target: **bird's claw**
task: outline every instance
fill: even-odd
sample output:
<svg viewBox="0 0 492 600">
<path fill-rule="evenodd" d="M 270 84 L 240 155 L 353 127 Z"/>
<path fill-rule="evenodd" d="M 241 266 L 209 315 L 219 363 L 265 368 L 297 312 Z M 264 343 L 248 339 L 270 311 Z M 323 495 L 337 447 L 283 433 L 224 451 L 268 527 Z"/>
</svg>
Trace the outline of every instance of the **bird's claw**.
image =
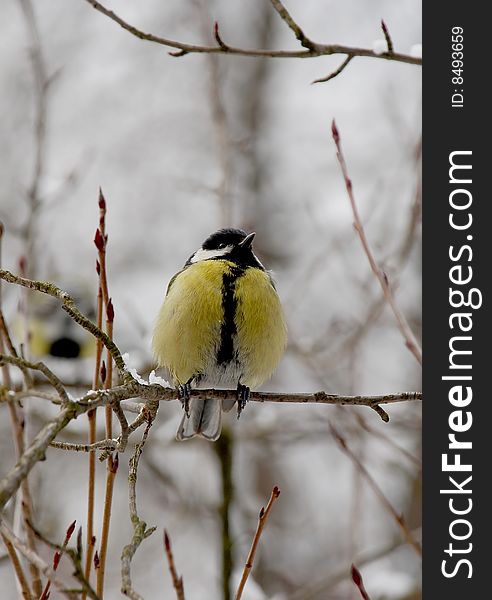
<svg viewBox="0 0 492 600">
<path fill-rule="evenodd" d="M 189 381 L 186 384 L 178 386 L 178 396 L 181 401 L 184 410 L 187 417 L 190 418 L 190 403 L 191 385 Z"/>
<path fill-rule="evenodd" d="M 241 414 L 245 407 L 249 399 L 250 393 L 250 388 L 239 383 L 238 382 L 237 393 L 237 418 L 239 419 Z"/>
</svg>

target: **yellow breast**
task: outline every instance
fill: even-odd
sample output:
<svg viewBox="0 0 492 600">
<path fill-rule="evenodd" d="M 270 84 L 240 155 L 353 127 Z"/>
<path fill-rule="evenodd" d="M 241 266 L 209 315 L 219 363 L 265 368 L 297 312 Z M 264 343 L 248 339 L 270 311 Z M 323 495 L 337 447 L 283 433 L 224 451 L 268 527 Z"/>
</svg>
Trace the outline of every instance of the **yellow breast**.
<svg viewBox="0 0 492 600">
<path fill-rule="evenodd" d="M 153 340 L 153 350 L 159 365 L 167 368 L 173 376 L 178 384 L 184 384 L 197 373 L 204 369 L 220 342 L 220 328 L 223 317 L 221 288 L 224 268 L 218 261 L 203 261 L 190 266 L 177 275 L 171 284 L 157 319 Z"/>
<path fill-rule="evenodd" d="M 244 370 L 241 383 L 253 388 L 260 385 L 271 376 L 278 364 L 284 352 L 287 341 L 287 330 L 283 312 L 279 298 L 271 282 L 269 275 L 264 271 L 254 268 L 248 268 L 236 282 L 235 297 L 237 301 L 236 323 L 237 329 L 237 342 L 240 356 L 244 366 Z"/>
<path fill-rule="evenodd" d="M 221 343 L 221 329 L 224 322 L 223 293 L 223 277 L 234 272 L 235 264 L 224 260 L 208 260 L 193 264 L 179 273 L 171 284 L 157 320 L 153 341 L 153 350 L 159 365 L 167 368 L 178 384 L 183 384 L 198 373 L 210 376 L 215 367 L 217 352 Z M 270 376 L 280 360 L 286 345 L 286 328 L 280 301 L 267 273 L 257 268 L 247 268 L 235 281 L 234 299 L 236 304 L 234 346 L 238 364 L 238 372 L 241 376 L 241 383 L 250 387 L 257 387 Z"/>
</svg>

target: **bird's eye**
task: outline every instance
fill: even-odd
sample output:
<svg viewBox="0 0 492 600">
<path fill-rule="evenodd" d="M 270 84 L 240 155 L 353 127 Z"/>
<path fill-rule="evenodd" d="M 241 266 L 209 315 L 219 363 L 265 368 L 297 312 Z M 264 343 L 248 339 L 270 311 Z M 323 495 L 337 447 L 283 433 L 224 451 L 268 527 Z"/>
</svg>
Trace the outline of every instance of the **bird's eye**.
<svg viewBox="0 0 492 600">
<path fill-rule="evenodd" d="M 218 249 L 223 249 L 225 247 L 225 243 L 221 243 L 218 245 Z"/>
</svg>

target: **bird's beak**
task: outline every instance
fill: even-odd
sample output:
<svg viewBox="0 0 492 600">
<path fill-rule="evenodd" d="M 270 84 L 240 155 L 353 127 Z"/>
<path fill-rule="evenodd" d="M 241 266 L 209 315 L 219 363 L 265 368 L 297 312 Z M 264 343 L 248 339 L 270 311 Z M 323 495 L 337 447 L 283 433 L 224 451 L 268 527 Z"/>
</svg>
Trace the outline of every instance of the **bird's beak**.
<svg viewBox="0 0 492 600">
<path fill-rule="evenodd" d="M 257 233 L 253 232 L 249 234 L 238 244 L 242 248 L 251 248 L 253 240 L 256 234 Z"/>
</svg>

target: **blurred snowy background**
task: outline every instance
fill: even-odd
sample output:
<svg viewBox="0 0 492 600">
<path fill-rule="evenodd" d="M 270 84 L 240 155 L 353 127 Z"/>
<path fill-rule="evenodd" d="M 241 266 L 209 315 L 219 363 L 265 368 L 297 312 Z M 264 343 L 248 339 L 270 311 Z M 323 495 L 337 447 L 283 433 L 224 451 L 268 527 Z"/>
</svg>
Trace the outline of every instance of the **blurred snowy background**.
<svg viewBox="0 0 492 600">
<path fill-rule="evenodd" d="M 420 330 L 420 67 L 357 56 L 342 74 L 326 84 L 309 84 L 334 70 L 344 57 L 290 60 L 200 56 L 170 57 L 167 48 L 136 39 L 81 0 L 44 0 L 34 3 L 39 48 L 20 2 L 11 0 L 2 4 L 0 44 L 1 181 L 0 218 L 5 226 L 2 266 L 19 273 L 19 259 L 26 256 L 28 274 L 79 291 L 89 311 L 96 295 L 94 232 L 98 222 L 97 193 L 101 185 L 107 200 L 109 286 L 115 309 L 115 340 L 142 374 L 151 370 L 150 339 L 154 320 L 170 277 L 213 230 L 228 224 L 256 231 L 255 248 L 264 263 L 273 270 L 288 319 L 290 344 L 280 369 L 264 389 L 347 394 L 378 394 L 420 389 L 420 369 L 401 338 L 352 227 L 352 218 L 331 135 L 330 122 L 336 117 L 362 218 L 377 257 L 397 287 L 396 298 L 418 337 Z M 371 600 L 417 600 L 420 596 L 420 563 L 387 511 L 328 432 L 331 419 L 412 530 L 420 526 L 420 469 L 414 457 L 420 456 L 420 405 L 407 403 L 388 407 L 392 421 L 386 425 L 368 408 L 251 404 L 237 423 L 232 414 L 225 418 L 231 441 L 234 496 L 230 512 L 234 565 L 231 587 L 236 588 L 261 508 L 275 483 L 283 490 L 263 537 L 244 600 L 355 600 L 360 594 L 348 577 L 351 562 L 358 564 Z M 160 530 L 143 543 L 134 560 L 134 586 L 146 599 L 174 597 L 162 549 L 162 527 L 169 531 L 188 600 L 221 598 L 222 584 L 220 517 L 221 473 L 216 446 L 201 441 L 179 444 L 173 440 L 181 410 L 177 403 L 163 403 L 142 458 L 138 484 L 140 517 Z M 169 0 L 119 1 L 107 5 L 141 30 L 187 42 L 213 43 L 212 24 L 217 19 L 223 39 L 235 47 L 299 49 L 297 41 L 266 0 Z M 380 18 L 387 22 L 396 50 L 405 53 L 421 41 L 420 3 L 410 0 L 305 0 L 286 4 L 310 39 L 369 48 L 381 37 Z M 85 524 L 87 456 L 50 449 L 46 461 L 35 468 L 31 480 L 38 527 L 50 538 L 61 540 L 70 521 Z M 120 552 L 132 535 L 127 506 L 127 453 L 120 457 L 110 541 L 107 599 L 120 597 Z M 46 359 L 68 381 L 91 388 L 91 360 Z M 38 309 L 40 345 L 46 350 L 65 327 L 60 310 Z M 14 461 L 6 409 L 0 406 L 1 475 Z M 28 402 L 28 435 L 33 435 L 53 411 L 36 399 Z M 1 597 L 16 598 L 15 578 L 7 560 L 0 560 Z M 15 321 L 21 295 L 17 288 L 3 285 L 3 304 L 9 320 Z M 40 97 L 32 66 L 40 46 L 48 88 Z M 85 441 L 86 420 L 82 417 L 60 437 L 69 441 Z M 105 466 L 98 463 L 98 508 L 102 504 Z M 44 135 L 35 122 L 41 101 Z M 39 173 L 35 176 L 37 155 L 41 158 Z M 40 549 L 48 562 L 52 551 Z"/>
</svg>

